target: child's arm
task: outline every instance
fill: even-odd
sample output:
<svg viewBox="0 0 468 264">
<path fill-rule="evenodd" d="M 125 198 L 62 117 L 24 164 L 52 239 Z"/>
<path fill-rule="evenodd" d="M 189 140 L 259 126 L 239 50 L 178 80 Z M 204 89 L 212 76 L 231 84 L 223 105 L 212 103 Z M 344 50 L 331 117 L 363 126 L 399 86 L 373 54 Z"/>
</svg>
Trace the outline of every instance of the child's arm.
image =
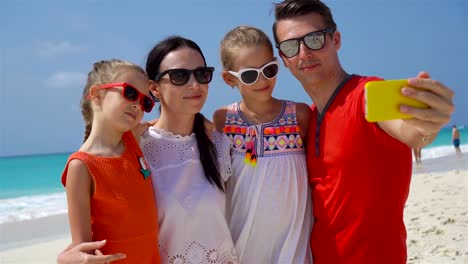
<svg viewBox="0 0 468 264">
<path fill-rule="evenodd" d="M 214 112 L 213 117 L 213 122 L 217 131 L 221 133 L 225 133 L 224 132 L 223 130 L 225 125 L 227 112 L 227 107 L 221 107 Z"/>
<path fill-rule="evenodd" d="M 300 129 L 300 134 L 301 138 L 303 141 L 304 145 L 306 144 L 308 131 L 307 133 L 308 128 L 309 120 L 311 112 L 311 109 L 307 104 L 303 103 L 296 103 L 296 113 L 298 125 Z"/>
<path fill-rule="evenodd" d="M 67 173 L 66 188 L 69 221 L 72 240 L 72 246 L 84 242 L 92 241 L 91 216 L 91 209 L 90 200 L 93 192 L 92 187 L 93 181 L 87 167 L 81 160 L 74 159 L 69 162 Z"/>
</svg>

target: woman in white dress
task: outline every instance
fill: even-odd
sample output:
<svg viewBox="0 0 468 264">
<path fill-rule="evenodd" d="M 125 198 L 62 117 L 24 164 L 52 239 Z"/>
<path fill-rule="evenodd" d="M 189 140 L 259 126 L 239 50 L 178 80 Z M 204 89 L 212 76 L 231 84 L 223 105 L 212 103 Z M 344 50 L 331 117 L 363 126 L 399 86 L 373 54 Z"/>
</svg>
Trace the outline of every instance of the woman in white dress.
<svg viewBox="0 0 468 264">
<path fill-rule="evenodd" d="M 162 263 L 237 263 L 236 252 L 225 217 L 225 199 L 224 184 L 231 175 L 230 140 L 227 136 L 214 130 L 214 126 L 199 113 L 205 102 L 208 91 L 208 84 L 211 80 L 214 68 L 206 66 L 206 61 L 200 48 L 195 42 L 178 36 L 174 36 L 157 43 L 148 55 L 146 70 L 151 80 L 151 93 L 161 106 L 161 114 L 159 120 L 143 136 L 140 144 L 151 171 L 158 209 L 159 233 L 159 249 Z"/>
</svg>

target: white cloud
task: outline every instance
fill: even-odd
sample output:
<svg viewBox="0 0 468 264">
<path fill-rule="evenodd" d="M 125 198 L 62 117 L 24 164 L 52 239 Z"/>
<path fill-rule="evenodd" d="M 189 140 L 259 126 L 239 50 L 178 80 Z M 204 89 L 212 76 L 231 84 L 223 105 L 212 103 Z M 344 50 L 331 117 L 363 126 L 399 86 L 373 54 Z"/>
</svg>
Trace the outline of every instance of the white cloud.
<svg viewBox="0 0 468 264">
<path fill-rule="evenodd" d="M 75 53 L 80 52 L 84 50 L 84 47 L 77 45 L 71 43 L 67 41 L 55 42 L 45 41 L 41 41 L 35 44 L 35 52 L 38 56 L 45 57 L 54 57 L 69 53 Z"/>
<path fill-rule="evenodd" d="M 83 73 L 77 72 L 56 72 L 47 79 L 45 83 L 47 87 L 52 88 L 59 89 L 64 89 L 81 88 L 85 86 L 87 76 Z"/>
</svg>

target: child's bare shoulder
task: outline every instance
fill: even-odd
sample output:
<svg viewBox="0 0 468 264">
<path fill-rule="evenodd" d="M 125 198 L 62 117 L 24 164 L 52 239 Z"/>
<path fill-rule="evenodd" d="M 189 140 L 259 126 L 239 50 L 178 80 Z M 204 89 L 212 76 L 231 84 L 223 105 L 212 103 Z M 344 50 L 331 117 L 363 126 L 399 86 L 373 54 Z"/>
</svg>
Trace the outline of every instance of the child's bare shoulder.
<svg viewBox="0 0 468 264">
<path fill-rule="evenodd" d="M 296 114 L 299 120 L 306 121 L 308 121 L 309 117 L 311 113 L 311 109 L 310 106 L 304 103 L 299 102 L 295 102 L 296 108 Z"/>
<path fill-rule="evenodd" d="M 308 104 L 303 103 L 295 102 L 296 107 L 296 111 L 297 123 L 300 128 L 300 133 L 303 140 L 306 140 L 308 127 L 310 115 L 311 115 L 311 109 Z"/>
<path fill-rule="evenodd" d="M 296 108 L 296 112 L 299 113 L 304 114 L 308 114 L 306 115 L 310 114 L 311 109 L 310 106 L 305 103 L 297 102 L 295 102 Z"/>
<path fill-rule="evenodd" d="M 82 160 L 75 158 L 68 163 L 68 171 L 81 172 L 88 172 L 87 166 L 86 165 Z"/>
<path fill-rule="evenodd" d="M 67 166 L 67 170 L 66 175 L 62 176 L 65 177 L 67 185 L 71 182 L 74 186 L 78 184 L 89 184 L 91 177 L 87 166 L 84 161 L 76 158 L 70 161 Z"/>
<path fill-rule="evenodd" d="M 213 121 L 217 131 L 222 133 L 225 125 L 228 108 L 227 106 L 224 106 L 214 111 L 213 116 Z"/>
</svg>

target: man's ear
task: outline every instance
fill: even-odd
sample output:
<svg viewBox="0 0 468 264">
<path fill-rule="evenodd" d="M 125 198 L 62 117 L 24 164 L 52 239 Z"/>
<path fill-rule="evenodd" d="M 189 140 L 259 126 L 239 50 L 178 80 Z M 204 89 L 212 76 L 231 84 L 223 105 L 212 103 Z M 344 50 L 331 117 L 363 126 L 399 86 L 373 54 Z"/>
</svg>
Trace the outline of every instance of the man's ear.
<svg viewBox="0 0 468 264">
<path fill-rule="evenodd" d="M 288 58 L 284 57 L 283 53 L 279 50 L 278 52 L 280 57 L 283 62 L 283 65 L 286 67 L 284 68 L 288 68 L 287 59 Z"/>
<path fill-rule="evenodd" d="M 152 80 L 150 80 L 149 83 L 149 89 L 152 96 L 156 101 L 159 101 L 161 96 L 160 91 L 159 84 L 156 82 Z"/>
<path fill-rule="evenodd" d="M 223 79 L 226 84 L 233 88 L 236 86 L 236 77 L 231 74 L 226 70 L 223 70 L 221 74 L 222 79 Z"/>
<path fill-rule="evenodd" d="M 333 34 L 333 41 L 337 51 L 340 49 L 341 45 L 341 33 L 339 31 L 335 31 Z"/>
</svg>

